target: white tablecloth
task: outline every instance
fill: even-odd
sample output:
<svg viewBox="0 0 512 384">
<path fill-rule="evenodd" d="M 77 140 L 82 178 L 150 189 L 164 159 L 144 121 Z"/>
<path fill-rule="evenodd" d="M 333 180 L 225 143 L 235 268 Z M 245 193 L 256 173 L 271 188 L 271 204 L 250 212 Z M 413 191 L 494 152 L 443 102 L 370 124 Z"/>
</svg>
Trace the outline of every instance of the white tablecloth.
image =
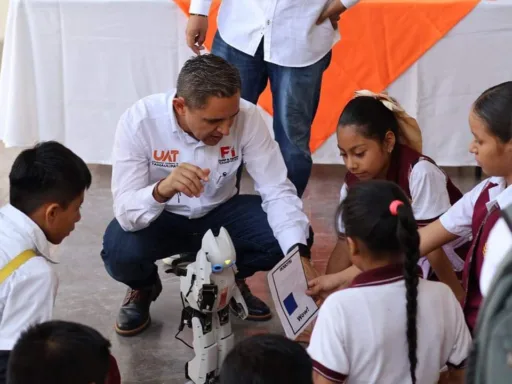
<svg viewBox="0 0 512 384">
<path fill-rule="evenodd" d="M 135 101 L 148 94 L 165 91 L 174 85 L 181 65 L 191 54 L 185 43 L 184 32 L 187 18 L 171 0 L 11 0 L 8 17 L 0 81 L 0 138 L 8 146 L 27 146 L 41 140 L 57 140 L 68 146 L 90 163 L 110 163 L 114 133 L 119 116 Z M 438 161 L 440 165 L 455 166 L 471 165 L 475 162 L 467 150 L 471 138 L 466 117 L 471 104 L 484 89 L 503 81 L 512 80 L 512 0 L 484 1 L 443 39 L 389 87 L 388 91 L 400 101 L 412 116 L 417 117 L 424 134 L 424 152 Z M 340 163 L 334 136 L 313 154 L 316 163 Z"/>
</svg>

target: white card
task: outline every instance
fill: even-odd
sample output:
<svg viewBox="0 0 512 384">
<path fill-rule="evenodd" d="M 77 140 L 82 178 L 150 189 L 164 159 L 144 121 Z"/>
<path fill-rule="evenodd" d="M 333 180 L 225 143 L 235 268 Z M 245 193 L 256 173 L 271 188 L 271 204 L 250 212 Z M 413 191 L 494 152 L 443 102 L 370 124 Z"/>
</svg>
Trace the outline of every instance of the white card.
<svg viewBox="0 0 512 384">
<path fill-rule="evenodd" d="M 307 289 L 307 279 L 299 256 L 298 248 L 295 248 L 268 273 L 267 277 L 271 293 L 278 315 L 287 337 L 294 341 L 316 317 L 319 309 L 314 300 L 305 293 Z"/>
</svg>

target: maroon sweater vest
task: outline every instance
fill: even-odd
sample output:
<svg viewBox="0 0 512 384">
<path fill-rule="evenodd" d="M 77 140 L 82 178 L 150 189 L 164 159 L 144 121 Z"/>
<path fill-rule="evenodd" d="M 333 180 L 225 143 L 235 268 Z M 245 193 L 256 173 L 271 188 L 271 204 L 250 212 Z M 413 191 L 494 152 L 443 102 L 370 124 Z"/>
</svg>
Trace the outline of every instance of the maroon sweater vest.
<svg viewBox="0 0 512 384">
<path fill-rule="evenodd" d="M 466 296 L 463 307 L 466 321 L 472 333 L 476 323 L 478 313 L 482 300 L 479 282 L 486 250 L 486 244 L 491 231 L 494 226 L 500 217 L 500 210 L 497 204 L 489 211 L 486 205 L 490 200 L 489 190 L 497 185 L 489 182 L 479 196 L 475 204 L 472 219 L 472 238 L 471 247 L 466 258 L 463 273 L 463 286 L 466 292 Z"/>
</svg>

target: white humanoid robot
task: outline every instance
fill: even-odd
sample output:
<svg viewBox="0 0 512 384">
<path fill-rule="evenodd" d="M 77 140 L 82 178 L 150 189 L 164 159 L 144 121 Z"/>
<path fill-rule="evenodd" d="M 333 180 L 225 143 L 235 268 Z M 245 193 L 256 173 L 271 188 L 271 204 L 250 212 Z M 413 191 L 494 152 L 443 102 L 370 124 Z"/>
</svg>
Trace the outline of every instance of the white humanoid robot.
<svg viewBox="0 0 512 384">
<path fill-rule="evenodd" d="M 186 377 L 196 384 L 209 384 L 214 383 L 218 375 L 222 362 L 234 344 L 234 335 L 231 328 L 229 302 L 235 300 L 238 314 L 241 318 L 245 318 L 248 312 L 246 304 L 235 282 L 236 266 L 236 253 L 230 237 L 226 229 L 222 227 L 216 238 L 210 229 L 202 238 L 202 246 L 194 259 L 190 255 L 174 259 L 170 264 L 172 269 L 168 271 L 180 276 L 180 288 L 184 307 L 179 331 L 187 326 L 193 330 L 193 348 L 196 356 L 185 367 Z M 189 262 L 185 269 L 178 267 Z"/>
</svg>

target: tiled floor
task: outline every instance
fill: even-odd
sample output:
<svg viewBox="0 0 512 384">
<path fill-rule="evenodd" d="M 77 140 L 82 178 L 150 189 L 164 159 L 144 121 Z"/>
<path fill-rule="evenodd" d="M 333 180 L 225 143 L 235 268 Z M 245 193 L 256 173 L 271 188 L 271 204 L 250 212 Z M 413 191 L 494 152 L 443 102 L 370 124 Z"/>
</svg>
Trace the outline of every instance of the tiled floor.
<svg viewBox="0 0 512 384">
<path fill-rule="evenodd" d="M 120 338 L 113 332 L 113 324 L 119 306 L 124 296 L 125 288 L 111 279 L 107 274 L 99 256 L 103 231 L 112 217 L 112 200 L 110 190 L 111 167 L 92 165 L 91 169 L 93 174 L 93 185 L 88 193 L 82 211 L 83 217 L 73 234 L 55 251 L 62 262 L 57 267 L 60 278 L 60 284 L 56 307 L 56 318 L 81 322 L 95 327 L 111 340 L 114 354 L 118 360 L 123 377 L 123 384 L 184 384 L 184 364 L 193 357 L 192 351 L 174 338 L 182 311 L 178 293 L 178 278 L 162 274 L 164 292 L 152 307 L 153 324 L 144 334 L 131 338 Z M 333 229 L 333 214 L 337 205 L 344 169 L 340 166 L 315 166 L 311 180 L 304 197 L 305 210 L 311 219 L 315 233 L 314 260 L 321 271 L 325 266 L 335 240 Z M 8 201 L 8 173 L 18 149 L 4 149 L 0 141 L 0 205 Z M 275 318 L 267 323 L 251 323 L 234 320 L 234 328 L 238 338 L 261 332 L 281 332 L 279 321 Z M 473 169 L 452 169 L 448 171 L 457 185 L 466 191 L 476 183 Z M 250 280 L 253 291 L 269 303 L 269 295 L 264 274 L 258 274 Z M 242 184 L 243 191 L 249 194 L 252 190 L 252 183 L 246 178 Z"/>
</svg>

